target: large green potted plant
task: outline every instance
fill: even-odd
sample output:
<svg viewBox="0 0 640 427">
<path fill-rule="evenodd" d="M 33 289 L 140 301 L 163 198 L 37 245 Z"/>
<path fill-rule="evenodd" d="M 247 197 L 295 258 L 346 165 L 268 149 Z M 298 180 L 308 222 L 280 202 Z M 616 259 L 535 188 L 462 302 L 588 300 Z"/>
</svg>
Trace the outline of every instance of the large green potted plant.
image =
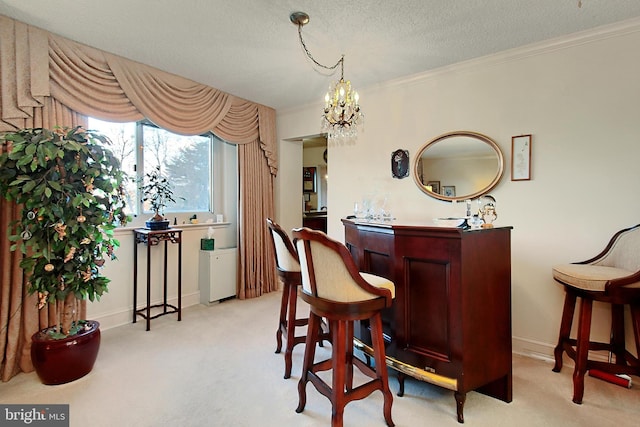
<svg viewBox="0 0 640 427">
<path fill-rule="evenodd" d="M 37 294 L 38 308 L 57 303 L 57 317 L 55 324 L 35 334 L 32 339 L 32 360 L 40 378 L 45 384 L 58 384 L 74 380 L 90 371 L 97 355 L 100 334 L 98 322 L 79 319 L 78 300 L 97 300 L 106 292 L 109 279 L 99 273 L 106 258 L 115 259 L 114 249 L 119 246 L 113 232 L 118 223 L 125 225 L 128 219 L 123 209 L 125 204 L 123 183 L 126 177 L 118 161 L 107 147 L 111 143 L 104 135 L 79 128 L 55 128 L 51 130 L 40 128 L 26 129 L 0 134 L 0 140 L 7 146 L 0 158 L 0 191 L 5 198 L 22 206 L 22 214 L 10 227 L 11 250 L 22 252 L 20 265 L 26 275 L 29 294 Z M 41 367 L 51 362 L 61 362 L 57 367 Z M 73 343 L 87 345 L 88 349 L 77 348 Z M 74 359 L 66 359 L 69 352 Z"/>
</svg>

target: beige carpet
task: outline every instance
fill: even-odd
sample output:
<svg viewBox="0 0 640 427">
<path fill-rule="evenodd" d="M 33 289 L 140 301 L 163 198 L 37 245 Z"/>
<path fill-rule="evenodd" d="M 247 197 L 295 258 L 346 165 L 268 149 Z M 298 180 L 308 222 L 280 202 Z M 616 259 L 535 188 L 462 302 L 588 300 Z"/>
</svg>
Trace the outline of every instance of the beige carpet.
<svg viewBox="0 0 640 427">
<path fill-rule="evenodd" d="M 42 386 L 35 374 L 21 374 L 7 383 L 0 383 L 0 403 L 70 403 L 71 427 L 110 426 L 330 426 L 330 402 L 309 383 L 307 405 L 304 413 L 296 414 L 297 386 L 303 350 L 301 345 L 294 350 L 293 371 L 291 379 L 283 379 L 284 362 L 282 354 L 274 354 L 276 325 L 280 294 L 274 293 L 253 300 L 232 300 L 209 307 L 198 306 L 185 309 L 182 322 L 177 322 L 175 315 L 155 319 L 149 332 L 144 331 L 144 323 L 130 324 L 103 332 L 101 349 L 94 370 L 84 378 L 69 384 L 57 386 Z M 475 392 L 468 393 L 465 409 L 465 425 L 476 427 L 526 426 L 634 426 L 640 424 L 640 380 L 631 390 L 587 377 L 584 404 L 572 404 L 571 369 L 566 367 L 560 374 L 553 373 L 551 363 L 519 356 L 513 356 L 513 402 L 508 404 Z M 394 393 L 393 418 L 397 426 L 458 426 L 453 392 L 413 380 L 407 380 L 404 398 L 396 397 L 397 381 L 392 377 L 391 388 Z M 377 391 L 368 398 L 350 403 L 345 410 L 345 426 L 384 426 L 381 394 Z"/>
</svg>

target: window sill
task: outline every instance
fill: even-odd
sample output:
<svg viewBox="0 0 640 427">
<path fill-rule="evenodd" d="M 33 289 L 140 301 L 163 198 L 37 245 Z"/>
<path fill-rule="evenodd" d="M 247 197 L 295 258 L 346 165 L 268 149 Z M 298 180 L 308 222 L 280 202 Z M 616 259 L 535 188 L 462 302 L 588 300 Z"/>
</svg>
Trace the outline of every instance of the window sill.
<svg viewBox="0 0 640 427">
<path fill-rule="evenodd" d="M 227 228 L 232 224 L 229 222 L 201 222 L 203 223 L 191 224 L 184 224 L 170 225 L 171 228 L 188 229 L 194 229 L 207 228 L 211 227 L 215 229 L 216 228 Z M 120 227 L 114 230 L 114 234 L 118 235 L 119 234 L 131 233 L 135 229 L 143 228 L 145 227 L 128 226 L 124 227 Z"/>
</svg>

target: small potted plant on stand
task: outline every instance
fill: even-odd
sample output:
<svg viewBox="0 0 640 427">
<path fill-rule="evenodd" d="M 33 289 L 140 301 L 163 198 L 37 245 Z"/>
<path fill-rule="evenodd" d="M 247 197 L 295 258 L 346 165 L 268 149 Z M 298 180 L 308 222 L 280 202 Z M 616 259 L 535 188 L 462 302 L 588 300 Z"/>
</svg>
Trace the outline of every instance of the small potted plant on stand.
<svg viewBox="0 0 640 427">
<path fill-rule="evenodd" d="M 160 167 L 157 166 L 152 172 L 146 173 L 140 189 L 143 193 L 142 202 L 149 202 L 150 208 L 155 214 L 151 219 L 145 222 L 146 228 L 152 230 L 164 230 L 169 228 L 170 221 L 163 217 L 164 210 L 168 203 L 175 203 L 173 196 L 173 192 L 171 184 L 166 177 L 162 175 Z"/>
<path fill-rule="evenodd" d="M 55 323 L 33 335 L 31 350 L 33 364 L 42 382 L 46 384 L 60 384 L 75 380 L 90 372 L 96 359 L 100 341 L 99 322 L 79 319 L 79 299 L 98 300 L 107 290 L 108 279 L 99 273 L 106 258 L 115 259 L 114 249 L 120 245 L 112 233 L 118 222 L 125 225 L 128 219 L 123 210 L 125 203 L 123 183 L 125 178 L 118 161 L 107 147 L 110 142 L 102 134 L 77 128 L 27 129 L 1 134 L 0 141 L 7 146 L 0 158 L 0 192 L 8 200 L 12 200 L 22 206 L 22 215 L 10 227 L 11 250 L 23 253 L 20 267 L 24 270 L 29 294 L 37 294 L 38 308 L 57 303 Z"/>
</svg>

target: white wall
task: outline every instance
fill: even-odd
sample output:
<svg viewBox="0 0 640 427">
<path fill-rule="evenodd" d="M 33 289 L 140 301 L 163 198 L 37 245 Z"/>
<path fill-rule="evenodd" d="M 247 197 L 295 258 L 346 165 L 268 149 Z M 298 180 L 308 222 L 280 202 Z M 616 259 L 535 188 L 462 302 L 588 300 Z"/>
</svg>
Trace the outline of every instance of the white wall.
<svg viewBox="0 0 640 427">
<path fill-rule="evenodd" d="M 464 203 L 455 205 L 429 198 L 418 189 L 411 178 L 400 180 L 391 178 L 390 155 L 397 148 L 409 149 L 413 168 L 414 155 L 425 142 L 443 133 L 456 130 L 477 131 L 494 139 L 505 154 L 505 175 L 492 193 L 497 199 L 498 225 L 512 225 L 512 300 L 514 351 L 549 356 L 556 342 L 564 292 L 551 278 L 551 265 L 585 259 L 598 253 L 615 231 L 639 223 L 640 193 L 637 189 L 640 178 L 640 57 L 636 52 L 640 42 L 640 20 L 631 22 L 463 63 L 443 69 L 359 90 L 362 108 L 366 116 L 365 129 L 355 145 L 329 147 L 329 203 L 328 233 L 336 239 L 344 240 L 340 218 L 352 213 L 354 203 L 368 194 L 380 198 L 386 195 L 394 215 L 400 220 L 422 220 L 429 223 L 433 217 L 464 215 Z M 290 214 L 299 209 L 299 182 L 290 183 L 294 168 L 299 176 L 301 149 L 284 140 L 280 145 L 280 167 L 276 185 L 278 220 L 287 230 L 299 225 L 299 215 Z M 316 134 L 321 100 L 319 93 L 319 104 L 278 112 L 278 136 L 283 139 Z M 532 181 L 510 181 L 511 136 L 532 133 Z M 603 307 L 595 306 L 594 334 L 606 340 L 609 326 Z M 356 86 L 358 76 L 349 76 Z"/>
</svg>

